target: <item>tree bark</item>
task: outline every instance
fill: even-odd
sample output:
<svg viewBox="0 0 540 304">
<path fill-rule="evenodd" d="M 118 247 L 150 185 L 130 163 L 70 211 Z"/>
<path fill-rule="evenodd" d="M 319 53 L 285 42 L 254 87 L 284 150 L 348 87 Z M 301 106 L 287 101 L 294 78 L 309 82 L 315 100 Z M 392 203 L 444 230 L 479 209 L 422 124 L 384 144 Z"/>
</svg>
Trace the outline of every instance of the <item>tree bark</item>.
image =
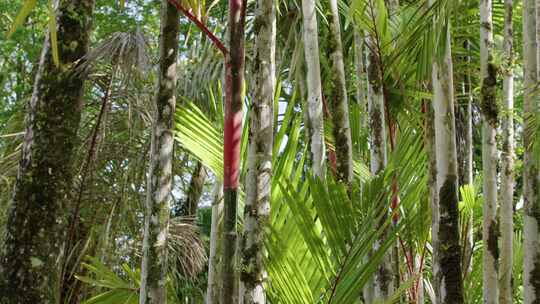
<svg viewBox="0 0 540 304">
<path fill-rule="evenodd" d="M 318 34 L 318 30 L 315 0 L 302 0 L 302 10 L 304 31 L 303 29 L 304 48 L 307 71 L 307 98 L 310 138 L 310 146 L 313 174 L 321 179 L 325 179 L 325 155 L 324 126 L 322 106 L 322 95 L 320 69 Z"/>
<path fill-rule="evenodd" d="M 337 0 L 329 0 L 329 16 L 327 17 L 329 25 L 329 50 L 331 62 L 330 97 L 331 112 L 333 125 L 333 133 L 335 142 L 336 162 L 336 174 L 337 180 L 345 183 L 350 186 L 353 178 L 352 144 L 346 84 L 346 79 L 343 58 L 343 51 L 341 38 L 340 19 L 338 8 Z"/>
<path fill-rule="evenodd" d="M 483 227 L 482 234 L 484 247 L 483 254 L 483 276 L 484 304 L 498 303 L 498 274 L 497 276 L 498 262 L 497 203 L 497 154 L 496 131 L 498 123 L 498 111 L 496 101 L 496 95 L 497 67 L 494 65 L 492 51 L 493 45 L 492 0 L 481 0 L 480 3 L 480 32 L 481 78 L 482 82 L 481 89 L 481 105 L 483 117 L 482 138 L 483 188 L 484 203 L 483 208 Z"/>
<path fill-rule="evenodd" d="M 523 166 L 524 194 L 524 271 L 523 275 L 524 297 L 524 304 L 538 303 L 540 299 L 540 222 L 540 186 L 539 167 L 532 148 L 534 141 L 533 135 L 529 132 L 524 132 L 524 162 Z M 537 84 L 539 76 L 538 59 L 538 43 L 536 34 L 537 26 L 535 0 L 523 0 L 523 38 L 524 44 L 523 49 L 524 63 L 523 61 L 524 73 L 524 131 L 531 128 L 531 118 L 538 113 L 539 107 L 537 99 Z"/>
<path fill-rule="evenodd" d="M 206 178 L 207 178 L 207 171 L 202 162 L 198 161 L 197 162 L 193 171 L 188 190 L 186 199 L 181 207 L 181 214 L 185 216 L 196 217 L 197 215 L 198 203 L 201 197 Z"/>
<path fill-rule="evenodd" d="M 65 214 L 69 203 L 73 174 L 73 152 L 77 139 L 77 132 L 83 105 L 83 87 L 85 76 L 73 72 L 78 60 L 87 53 L 91 28 L 91 21 L 94 4 L 94 0 L 61 0 L 57 10 L 57 29 L 60 66 L 53 64 L 51 43 L 48 34 L 44 43 L 26 119 L 26 127 L 19 170 L 9 210 L 4 240 L 0 255 L 0 303 L 56 303 L 60 296 L 58 287 L 61 283 L 61 267 L 67 219 Z"/>
<path fill-rule="evenodd" d="M 208 263 L 208 279 L 206 299 L 206 304 L 219 304 L 220 285 L 219 280 L 220 279 L 218 267 L 219 262 L 218 247 L 220 243 L 219 236 L 220 238 L 220 225 L 219 224 L 223 214 L 223 191 L 222 184 L 216 181 L 214 188 L 211 220 L 210 243 Z"/>
<path fill-rule="evenodd" d="M 228 44 L 230 52 L 226 54 L 225 62 L 226 80 L 224 131 L 224 228 L 222 271 L 222 278 L 221 303 L 225 304 L 238 302 L 238 275 L 236 267 L 237 237 L 237 217 L 238 191 L 240 167 L 240 145 L 242 133 L 242 108 L 243 98 L 242 93 L 244 78 L 244 35 L 246 0 L 229 0 L 229 10 L 228 21 L 229 31 Z"/>
<path fill-rule="evenodd" d="M 141 270 L 141 280 L 139 304 L 162 304 L 167 302 L 167 290 L 166 286 L 167 268 L 167 238 L 168 232 L 172 185 L 172 169 L 174 138 L 173 134 L 176 99 L 175 95 L 177 78 L 176 70 L 178 53 L 179 19 L 179 11 L 166 0 L 162 0 L 161 7 L 160 58 L 158 75 L 157 92 L 155 99 L 156 109 L 153 124 L 148 181 L 142 263 Z"/>
<path fill-rule="evenodd" d="M 434 149 L 436 161 L 436 178 L 437 206 L 434 211 L 434 224 L 432 228 L 432 236 L 435 246 L 434 270 L 435 292 L 440 304 L 449 303 L 464 303 L 461 268 L 461 249 L 459 235 L 458 184 L 456 137 L 455 128 L 453 73 L 450 37 L 450 27 L 448 23 L 444 50 L 444 57 L 440 60 L 434 57 L 432 72 L 433 100 L 434 117 L 435 145 Z"/>
<path fill-rule="evenodd" d="M 465 185 L 474 183 L 473 172 L 473 117 L 472 107 L 474 99 L 472 88 L 471 77 L 470 72 L 466 71 L 464 75 L 463 80 L 462 91 L 466 104 L 462 109 L 461 122 L 463 124 L 461 140 L 458 143 L 458 162 L 461 154 L 460 169 L 458 172 L 460 179 L 460 187 Z M 472 272 L 472 260 L 474 243 L 473 226 L 473 221 L 474 217 L 472 210 L 463 221 L 466 222 L 466 228 L 462 236 L 463 242 L 462 271 L 465 277 Z M 471 64 L 470 49 L 470 43 L 467 39 L 463 45 L 467 53 L 465 60 L 466 64 Z"/>
<path fill-rule="evenodd" d="M 505 0 L 504 50 L 505 59 L 504 64 L 503 94 L 504 98 L 504 114 L 502 118 L 503 145 L 502 146 L 502 165 L 500 215 L 501 225 L 501 250 L 499 276 L 500 297 L 498 301 L 502 304 L 512 304 L 512 294 L 513 238 L 513 207 L 514 185 L 514 143 L 513 106 L 514 102 L 513 97 L 513 35 L 512 30 L 513 0 Z"/>
<path fill-rule="evenodd" d="M 275 80 L 275 52 L 276 30 L 275 5 L 274 0 L 258 0 L 255 18 L 255 53 L 253 71 L 252 99 L 253 103 L 250 114 L 250 125 L 248 153 L 248 171 L 246 181 L 246 195 L 244 215 L 244 232 L 241 249 L 242 253 L 241 288 L 241 303 L 248 304 L 266 304 L 266 296 L 263 284 L 266 275 L 263 263 L 264 253 L 265 227 L 269 223 L 272 174 L 272 158 L 274 125 L 274 115 L 273 111 Z"/>
<path fill-rule="evenodd" d="M 373 175 L 379 174 L 387 164 L 386 131 L 385 103 L 384 94 L 382 68 L 382 59 L 380 56 L 379 42 L 376 37 L 370 36 L 367 40 L 369 50 L 367 70 L 368 70 L 368 100 L 369 122 L 370 166 L 370 170 Z M 394 278 L 392 270 L 391 252 L 385 255 L 381 263 L 375 273 L 373 280 L 373 294 L 374 300 L 387 300 L 392 294 L 396 286 L 394 286 Z M 373 250 L 377 251 L 386 237 L 384 233 L 379 240 L 375 241 Z M 377 13 L 375 8 L 371 7 L 371 13 L 373 21 L 377 19 Z M 388 215 L 381 218 L 381 223 L 385 222 Z M 383 29 L 375 29 L 380 32 Z"/>
</svg>

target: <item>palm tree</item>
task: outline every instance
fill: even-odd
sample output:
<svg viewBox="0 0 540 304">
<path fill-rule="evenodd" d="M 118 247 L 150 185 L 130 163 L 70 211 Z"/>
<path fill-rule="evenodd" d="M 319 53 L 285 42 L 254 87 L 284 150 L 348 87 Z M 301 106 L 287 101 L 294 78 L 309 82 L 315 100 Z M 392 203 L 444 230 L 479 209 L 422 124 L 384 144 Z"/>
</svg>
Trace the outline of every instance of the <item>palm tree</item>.
<svg viewBox="0 0 540 304">
<path fill-rule="evenodd" d="M 162 0 L 161 7 L 160 56 L 157 89 L 155 100 L 156 106 L 156 111 L 154 115 L 148 181 L 143 246 L 143 254 L 141 270 L 140 303 L 157 304 L 166 303 L 167 299 L 166 284 L 168 253 L 167 239 L 169 227 L 169 211 L 171 203 L 172 179 L 172 165 L 174 140 L 173 136 L 174 116 L 176 104 L 176 70 L 178 54 L 179 12 L 175 7 L 166 0 Z"/>
<path fill-rule="evenodd" d="M 434 148 L 432 148 L 436 160 L 435 164 L 436 170 L 436 183 L 435 191 L 437 199 L 432 211 L 433 216 L 432 223 L 432 242 L 434 246 L 434 262 L 433 269 L 435 290 L 438 303 L 464 303 L 461 267 L 461 249 L 459 241 L 458 183 L 457 161 L 455 127 L 454 102 L 453 70 L 451 52 L 450 24 L 448 20 L 445 26 L 446 34 L 441 35 L 439 46 L 443 48 L 444 58 L 434 58 L 432 69 L 433 104 L 434 122 Z"/>
<path fill-rule="evenodd" d="M 536 13 L 538 8 L 534 1 L 530 0 L 523 1 L 523 41 L 524 93 L 524 107 L 523 109 L 525 118 L 524 125 L 525 130 L 524 135 L 523 142 L 525 150 L 524 155 L 524 170 L 523 174 L 524 184 L 524 237 L 524 265 L 523 270 L 524 304 L 536 303 L 540 298 L 540 287 L 538 284 L 540 276 L 538 270 L 540 258 L 539 237 L 539 221 L 537 215 L 540 209 L 538 189 L 540 189 L 538 161 L 535 158 L 533 147 L 534 140 L 534 135 L 530 131 L 533 126 L 533 118 L 538 112 L 539 108 L 537 98 L 536 87 L 538 79 L 538 44 L 536 32 L 538 26 Z"/>
<path fill-rule="evenodd" d="M 82 96 L 85 77 L 75 72 L 78 61 L 87 53 L 94 4 L 94 0 L 61 0 L 56 13 L 57 27 L 47 34 L 43 46 L 26 119 L 26 129 L 18 175 L 7 217 L 6 234 L 0 256 L 0 302 L 13 303 L 53 303 L 59 300 L 58 288 L 52 288 L 61 284 L 61 274 L 59 270 L 63 259 L 62 253 L 66 234 L 65 211 L 70 201 L 70 191 L 73 175 L 73 153 L 76 143 L 83 102 Z M 53 33 L 58 35 L 57 52 L 53 48 L 51 37 Z M 54 57 L 58 53 L 60 62 L 56 64 Z"/>
<path fill-rule="evenodd" d="M 224 231 L 223 246 L 221 303 L 237 303 L 237 274 L 236 263 L 237 241 L 237 215 L 239 187 L 240 161 L 240 146 L 242 130 L 242 117 L 244 70 L 244 35 L 246 0 L 230 0 L 228 16 L 228 43 L 229 51 L 225 56 L 225 106 L 224 129 L 224 151 L 223 158 L 224 180 L 223 184 L 224 190 Z"/>
<path fill-rule="evenodd" d="M 329 50 L 331 62 L 331 72 L 330 93 L 329 91 L 333 127 L 334 143 L 336 155 L 336 171 L 337 179 L 346 183 L 351 183 L 353 176 L 352 145 L 349 117 L 348 93 L 346 86 L 346 81 L 342 43 L 340 19 L 337 0 L 329 0 L 329 14 L 328 18 L 329 26 Z"/>
<path fill-rule="evenodd" d="M 513 50 L 513 31 L 512 27 L 513 5 L 513 0 L 505 0 L 504 48 L 505 61 L 503 69 L 504 77 L 503 81 L 504 111 L 502 119 L 503 141 L 501 158 L 502 162 L 502 171 L 500 204 L 501 250 L 499 272 L 499 280 L 500 296 L 499 303 L 504 304 L 511 304 L 513 299 L 512 284 L 513 250 L 513 237 L 514 233 L 513 218 L 514 174 L 514 134 L 513 113 L 514 109 L 513 70 L 514 59 Z"/>
<path fill-rule="evenodd" d="M 482 136 L 482 151 L 484 202 L 483 213 L 483 226 L 482 235 L 484 247 L 483 256 L 483 269 L 484 303 L 490 304 L 498 302 L 498 278 L 497 271 L 498 249 L 496 216 L 497 212 L 497 182 L 496 178 L 497 164 L 498 159 L 497 154 L 496 131 L 498 123 L 498 113 L 496 97 L 497 68 L 495 65 L 493 55 L 493 37 L 492 4 L 492 0 L 480 0 L 480 59 L 481 71 L 480 75 L 481 79 L 481 103 L 483 119 Z"/>
<path fill-rule="evenodd" d="M 273 111 L 275 82 L 275 48 L 276 36 L 275 5 L 273 0 L 258 0 L 256 15 L 254 22 L 258 25 L 254 32 L 255 38 L 255 54 L 253 66 L 252 106 L 250 114 L 250 126 L 246 186 L 246 196 L 244 210 L 244 231 L 241 244 L 242 263 L 240 279 L 242 303 L 249 304 L 262 304 L 266 303 L 265 289 L 263 283 L 265 279 L 264 261 L 264 241 L 266 237 L 265 228 L 269 224 L 272 174 L 272 158 L 274 130 L 274 115 Z"/>
<path fill-rule="evenodd" d="M 315 0 L 302 0 L 303 32 L 305 59 L 307 70 L 307 117 L 309 121 L 309 136 L 311 156 L 311 160 L 314 174 L 320 178 L 324 179 L 325 175 L 325 151 L 323 115 L 320 68 L 317 16 Z"/>
</svg>

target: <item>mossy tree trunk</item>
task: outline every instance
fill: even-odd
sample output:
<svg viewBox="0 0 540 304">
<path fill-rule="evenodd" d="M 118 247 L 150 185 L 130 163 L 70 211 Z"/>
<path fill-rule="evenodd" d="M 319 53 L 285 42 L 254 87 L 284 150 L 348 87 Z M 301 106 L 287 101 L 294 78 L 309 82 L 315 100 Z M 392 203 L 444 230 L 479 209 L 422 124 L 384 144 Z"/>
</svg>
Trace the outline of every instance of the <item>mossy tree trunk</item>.
<svg viewBox="0 0 540 304">
<path fill-rule="evenodd" d="M 176 71 L 178 52 L 179 20 L 179 11 L 166 0 L 162 0 L 161 7 L 160 56 L 157 87 L 155 101 L 156 111 L 154 116 L 149 167 L 143 247 L 143 256 L 141 270 L 141 281 L 139 303 L 144 304 L 161 304 L 167 302 L 166 278 L 167 274 L 167 243 L 172 187 L 172 169 L 174 138 L 173 134 L 174 124 L 174 117 L 176 102 L 176 86 L 177 78 Z"/>
<path fill-rule="evenodd" d="M 26 127 L 19 170 L 9 210 L 5 236 L 0 255 L 0 303 L 55 303 L 59 300 L 61 284 L 61 267 L 67 224 L 66 211 L 69 206 L 73 174 L 73 152 L 77 139 L 77 132 L 81 116 L 84 75 L 74 72 L 77 61 L 87 54 L 94 0 L 60 0 L 57 10 L 57 29 L 60 66 L 53 64 L 51 43 L 47 34 L 41 55 L 26 119 Z"/>
<path fill-rule="evenodd" d="M 304 49 L 307 72 L 307 109 L 309 124 L 311 161 L 312 163 L 313 174 L 321 179 L 325 179 L 325 151 L 322 97 L 318 35 L 317 14 L 315 0 L 302 0 L 303 30 Z"/>
<path fill-rule="evenodd" d="M 482 235 L 484 247 L 483 252 L 483 280 L 484 304 L 498 303 L 498 254 L 497 203 L 497 150 L 496 135 L 498 123 L 498 113 L 496 97 L 497 83 L 497 67 L 495 66 L 492 52 L 493 44 L 492 0 L 480 0 L 480 36 L 481 90 L 480 98 L 483 119 L 482 134 L 483 192 L 484 201 L 483 208 L 483 224 Z"/>
<path fill-rule="evenodd" d="M 329 16 L 327 16 L 329 28 L 329 44 L 328 51 L 330 55 L 331 65 L 331 78 L 329 82 L 330 90 L 329 94 L 333 127 L 333 134 L 335 143 L 336 161 L 336 179 L 350 185 L 352 181 L 353 177 L 352 145 L 347 92 L 345 70 L 343 60 L 343 52 L 340 23 L 340 19 L 337 0 L 329 0 Z"/>
<path fill-rule="evenodd" d="M 540 230 L 540 185 L 539 166 L 534 154 L 532 145 L 534 141 L 533 133 L 529 132 L 525 132 L 523 142 L 525 148 L 523 169 L 524 191 L 524 264 L 523 272 L 524 302 L 526 304 L 538 303 L 540 300 Z M 523 0 L 523 39 L 524 43 L 523 50 L 524 61 L 523 65 L 524 69 L 524 130 L 531 128 L 531 119 L 534 115 L 538 115 L 539 108 L 538 99 L 537 84 L 539 76 L 538 60 L 537 56 L 539 51 L 536 33 L 537 25 L 535 0 Z"/>
<path fill-rule="evenodd" d="M 504 107 L 504 111 L 502 119 L 502 167 L 500 203 L 501 239 L 501 250 L 499 274 L 499 279 L 500 295 L 499 302 L 502 304 L 511 304 L 513 299 L 512 287 L 513 245 L 513 207 L 514 185 L 514 141 L 513 106 L 514 102 L 513 97 L 513 41 L 512 26 L 513 4 L 513 0 L 505 0 L 504 50 L 504 66 L 503 70 L 504 76 L 503 83 Z"/>
<path fill-rule="evenodd" d="M 274 129 L 274 111 L 273 107 L 275 80 L 275 52 L 276 30 L 275 1 L 271 0 L 258 0 L 255 17 L 255 52 L 253 69 L 252 104 L 250 115 L 250 125 L 248 153 L 248 171 L 246 181 L 246 195 L 244 215 L 244 232 L 241 244 L 242 263 L 240 278 L 241 286 L 240 303 L 249 304 L 266 304 L 266 296 L 263 284 L 266 274 L 263 263 L 264 253 L 265 228 L 269 221 L 270 211 L 270 201 L 272 177 L 272 157 Z"/>
<path fill-rule="evenodd" d="M 433 151 L 435 155 L 436 200 L 433 216 L 432 237 L 435 248 L 433 272 L 435 291 L 438 303 L 445 304 L 452 304 L 463 303 L 463 289 L 461 269 L 461 252 L 459 232 L 458 187 L 457 155 L 455 125 L 453 79 L 453 73 L 450 38 L 450 27 L 448 24 L 445 42 L 438 47 L 444 48 L 444 58 L 434 58 L 432 69 L 433 103 L 435 141 Z"/>
<path fill-rule="evenodd" d="M 387 149 L 386 124 L 387 118 L 385 114 L 384 79 L 381 54 L 380 41 L 377 41 L 377 35 L 371 34 L 367 39 L 367 46 L 369 50 L 367 67 L 368 81 L 368 98 L 370 162 L 370 172 L 375 175 L 380 173 L 385 167 L 387 163 Z M 395 288 L 392 267 L 391 253 L 386 253 L 373 278 L 373 300 L 379 301 L 383 301 L 387 299 L 392 295 Z M 379 239 L 375 241 L 373 250 L 377 251 L 386 238 L 386 233 L 383 233 Z M 370 13 L 372 20 L 377 20 L 378 13 L 375 8 L 372 2 L 370 8 Z M 386 220 L 388 215 L 381 217 L 381 227 Z M 369 295 L 370 291 L 364 289 L 364 295 Z M 374 29 L 380 31 L 383 29 Z"/>
</svg>

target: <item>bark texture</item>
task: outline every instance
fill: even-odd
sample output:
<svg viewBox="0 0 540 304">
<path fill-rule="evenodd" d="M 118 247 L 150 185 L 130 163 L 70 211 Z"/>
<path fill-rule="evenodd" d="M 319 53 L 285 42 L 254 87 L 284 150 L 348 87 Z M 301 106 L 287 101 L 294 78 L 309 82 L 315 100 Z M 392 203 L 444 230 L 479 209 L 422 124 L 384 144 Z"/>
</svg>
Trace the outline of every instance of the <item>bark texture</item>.
<svg viewBox="0 0 540 304">
<path fill-rule="evenodd" d="M 186 199 L 181 207 L 180 213 L 184 216 L 196 217 L 197 215 L 198 203 L 201 197 L 206 178 L 207 178 L 207 171 L 202 162 L 198 161 L 197 162 L 193 171 L 188 190 Z"/>
<path fill-rule="evenodd" d="M 206 304 L 218 304 L 220 291 L 219 274 L 219 267 L 218 269 L 219 259 L 218 249 L 220 242 L 219 238 L 220 236 L 220 221 L 223 215 L 223 191 L 222 184 L 216 182 L 213 193 L 213 199 L 211 220 L 210 243 L 208 262 L 208 279 L 206 299 Z"/>
<path fill-rule="evenodd" d="M 497 154 L 496 131 L 498 123 L 498 108 L 496 99 L 497 69 L 494 63 L 492 54 L 493 42 L 492 0 L 480 0 L 480 33 L 481 77 L 482 81 L 480 99 L 483 119 L 482 134 L 483 191 L 484 200 L 483 211 L 483 224 L 482 235 L 484 247 L 483 254 L 483 296 L 485 304 L 498 303 L 498 254 L 497 203 L 497 164 L 498 158 Z"/>
<path fill-rule="evenodd" d="M 312 166 L 314 175 L 322 179 L 325 177 L 325 152 L 324 129 L 320 67 L 317 18 L 315 0 L 302 0 L 303 27 L 304 51 L 307 70 L 307 99 L 310 139 L 310 146 Z"/>
<path fill-rule="evenodd" d="M 246 0 L 229 0 L 228 26 L 229 26 L 228 48 L 230 52 L 226 54 L 225 62 L 226 80 L 224 131 L 224 231 L 223 248 L 221 304 L 238 303 L 238 273 L 236 265 L 237 239 L 237 220 L 238 190 L 240 166 L 240 146 L 242 131 L 242 114 L 244 71 L 244 35 Z"/>
<path fill-rule="evenodd" d="M 346 84 L 344 63 L 343 62 L 343 50 L 341 38 L 340 19 L 338 8 L 337 0 L 329 0 L 329 12 L 330 16 L 327 17 L 329 25 L 329 50 L 331 62 L 330 98 L 331 111 L 333 126 L 333 133 L 335 142 L 336 162 L 336 172 L 337 180 L 350 184 L 353 178 L 352 144 Z"/>
<path fill-rule="evenodd" d="M 368 37 L 368 48 L 370 49 L 367 68 L 368 74 L 368 103 L 369 121 L 370 167 L 372 175 L 378 174 L 383 170 L 387 163 L 386 132 L 385 101 L 383 89 L 382 61 L 379 52 L 379 43 L 375 37 Z M 373 294 L 374 300 L 386 300 L 392 295 L 395 288 L 392 267 L 391 251 L 385 255 L 375 274 L 373 280 Z M 376 240 L 374 244 L 374 251 L 378 250 L 386 236 L 384 233 L 380 240 Z M 377 13 L 373 8 L 371 14 L 376 18 Z M 381 219 L 382 224 L 386 221 L 388 214 Z"/>
<path fill-rule="evenodd" d="M 273 105 L 275 81 L 275 48 L 276 30 L 275 5 L 273 0 L 258 0 L 255 18 L 255 53 L 253 69 L 253 79 L 252 106 L 250 114 L 250 127 L 248 153 L 248 171 L 246 181 L 246 195 L 244 215 L 244 232 L 241 245 L 242 263 L 240 279 L 241 285 L 241 303 L 248 304 L 261 304 L 266 303 L 266 296 L 263 284 L 266 276 L 263 263 L 264 253 L 265 228 L 269 221 L 272 172 L 272 160 L 274 120 Z"/>
<path fill-rule="evenodd" d="M 94 0 L 63 0 L 58 2 L 57 15 L 57 29 L 60 66 L 53 64 L 52 51 L 48 36 L 45 40 L 41 55 L 26 119 L 26 127 L 19 170 L 8 213 L 8 219 L 0 255 L 0 303 L 56 303 L 59 299 L 59 290 L 64 243 L 66 234 L 66 210 L 70 201 L 70 191 L 73 177 L 72 156 L 77 137 L 77 132 L 83 104 L 82 96 L 83 92 L 84 76 L 73 72 L 77 61 L 87 53 Z"/>
<path fill-rule="evenodd" d="M 436 162 L 436 193 L 438 206 L 434 208 L 432 234 L 435 246 L 434 267 L 433 266 L 435 292 L 439 303 L 446 303 L 450 304 L 463 303 L 463 292 L 461 268 L 461 250 L 459 232 L 458 187 L 457 156 L 454 107 L 453 74 L 450 39 L 450 26 L 448 26 L 444 48 L 444 57 L 440 60 L 434 59 L 432 70 L 433 102 L 434 116 L 435 145 L 434 149 Z"/>
<path fill-rule="evenodd" d="M 525 147 L 523 168 L 524 190 L 524 269 L 523 277 L 524 293 L 524 304 L 540 303 L 540 216 L 540 182 L 538 162 L 535 159 L 532 147 L 534 140 L 533 135 L 529 132 L 524 132 L 524 147 Z M 538 45 L 536 33 L 537 27 L 535 0 L 523 0 L 523 38 L 524 44 L 523 48 L 524 64 L 524 130 L 530 128 L 530 119 L 533 115 L 537 115 L 539 110 L 537 87 L 539 67 L 538 66 Z"/>
<path fill-rule="evenodd" d="M 141 280 L 139 304 L 162 304 L 167 302 L 166 282 L 167 272 L 167 243 L 172 185 L 172 169 L 174 138 L 173 134 L 176 99 L 175 95 L 177 78 L 176 70 L 178 53 L 179 19 L 179 11 L 166 0 L 162 0 L 161 7 L 160 56 L 156 97 L 155 98 L 156 111 L 154 116 L 148 179 L 142 264 L 141 269 Z"/>
<path fill-rule="evenodd" d="M 498 301 L 502 304 L 512 304 L 512 298 L 513 235 L 513 207 L 514 185 L 514 141 L 513 106 L 514 102 L 513 95 L 513 37 L 512 28 L 513 0 L 505 0 L 504 52 L 505 57 L 504 64 L 503 94 L 504 96 L 504 114 L 502 118 L 502 136 L 503 140 L 501 157 L 502 167 L 500 202 L 501 240 L 501 248 L 499 276 L 500 297 Z"/>
<path fill-rule="evenodd" d="M 456 119 L 461 122 L 461 136 L 458 136 L 458 161 L 460 165 L 458 172 L 461 186 L 474 183 L 473 172 L 473 117 L 472 107 L 474 100 L 472 89 L 471 76 L 469 71 L 464 74 L 462 89 L 462 93 L 465 101 L 465 106 L 460 108 L 461 112 L 460 119 Z M 474 215 L 470 209 L 470 214 L 461 221 L 466 222 L 466 228 L 462 237 L 463 241 L 462 272 L 467 276 L 473 270 L 472 265 L 472 259 L 474 242 L 473 225 Z M 463 45 L 467 53 L 465 60 L 466 64 L 471 64 L 470 49 L 470 43 L 467 39 Z"/>
</svg>

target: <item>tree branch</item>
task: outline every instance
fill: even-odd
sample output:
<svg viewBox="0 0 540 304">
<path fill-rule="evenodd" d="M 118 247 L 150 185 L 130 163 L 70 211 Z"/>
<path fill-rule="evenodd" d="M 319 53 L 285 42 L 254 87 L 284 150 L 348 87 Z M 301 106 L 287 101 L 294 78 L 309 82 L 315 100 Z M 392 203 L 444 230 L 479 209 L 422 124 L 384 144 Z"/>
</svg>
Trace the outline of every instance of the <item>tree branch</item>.
<svg viewBox="0 0 540 304">
<path fill-rule="evenodd" d="M 188 10 L 183 7 L 178 0 L 168 0 L 169 3 L 177 8 L 177 10 L 181 12 L 199 28 L 213 43 L 221 52 L 225 57 L 228 53 L 227 49 L 220 39 L 215 36 L 201 20 L 200 20 Z"/>
</svg>

